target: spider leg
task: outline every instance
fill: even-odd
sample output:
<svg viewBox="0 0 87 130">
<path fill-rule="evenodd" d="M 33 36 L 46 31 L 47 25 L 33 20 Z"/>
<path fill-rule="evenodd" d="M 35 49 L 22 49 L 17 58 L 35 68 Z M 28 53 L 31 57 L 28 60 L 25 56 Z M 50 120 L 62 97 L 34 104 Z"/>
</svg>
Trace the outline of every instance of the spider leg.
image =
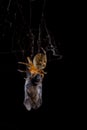
<svg viewBox="0 0 87 130">
<path fill-rule="evenodd" d="M 28 66 L 30 65 L 27 63 L 22 62 L 18 62 L 18 64 L 22 64 Z"/>
<path fill-rule="evenodd" d="M 29 57 L 27 57 L 28 63 L 32 64 L 32 62 Z"/>
<path fill-rule="evenodd" d="M 22 73 L 26 73 L 27 71 L 22 70 L 18 69 L 18 71 Z"/>
<path fill-rule="evenodd" d="M 47 74 L 47 72 L 44 72 L 44 74 Z"/>
<path fill-rule="evenodd" d="M 45 55 L 46 53 L 46 52 L 41 46 L 41 50 L 42 50 Z"/>
<path fill-rule="evenodd" d="M 41 71 L 43 74 L 47 74 L 48 73 L 43 71 L 45 70 L 41 70 Z"/>
</svg>

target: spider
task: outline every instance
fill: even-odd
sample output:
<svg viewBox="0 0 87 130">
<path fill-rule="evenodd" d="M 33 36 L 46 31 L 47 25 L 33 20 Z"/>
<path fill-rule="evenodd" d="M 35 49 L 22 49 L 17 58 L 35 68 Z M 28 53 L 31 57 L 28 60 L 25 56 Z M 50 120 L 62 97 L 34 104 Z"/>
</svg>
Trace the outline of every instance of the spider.
<svg viewBox="0 0 87 130">
<path fill-rule="evenodd" d="M 33 75 L 40 74 L 43 78 L 45 73 L 46 74 L 48 73 L 44 72 L 43 68 L 44 70 L 45 66 L 46 68 L 47 60 L 46 52 L 42 47 L 43 53 L 38 53 L 34 56 L 33 61 L 29 58 L 31 57 L 27 57 L 27 59 L 28 63 L 22 62 L 17 62 L 20 64 L 26 65 L 27 66 L 27 70 Z M 20 69 L 17 71 L 21 72 L 25 72 L 27 71 L 20 70 Z"/>
</svg>

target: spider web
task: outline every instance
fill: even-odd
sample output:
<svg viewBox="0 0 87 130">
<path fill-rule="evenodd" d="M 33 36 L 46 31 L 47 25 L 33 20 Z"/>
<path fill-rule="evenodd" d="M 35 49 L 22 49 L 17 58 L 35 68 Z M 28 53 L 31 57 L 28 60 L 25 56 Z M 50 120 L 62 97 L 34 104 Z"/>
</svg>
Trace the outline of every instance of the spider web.
<svg viewBox="0 0 87 130">
<path fill-rule="evenodd" d="M 3 19 L 4 23 L 0 22 L 1 24 L 2 30 L 0 39 L 2 40 L 5 39 L 5 35 L 7 37 L 8 35 L 10 43 L 9 46 L 9 50 L 7 51 L 0 50 L 0 53 L 4 54 L 11 53 L 15 54 L 18 59 L 21 60 L 20 58 L 21 58 L 25 59 L 27 55 L 28 56 L 32 58 L 37 53 L 39 53 L 41 48 L 42 48 L 46 51 L 48 59 L 48 61 L 58 60 L 62 59 L 62 55 L 60 53 L 56 44 L 55 38 L 54 38 L 53 34 L 49 31 L 46 25 L 45 16 L 45 12 L 46 0 L 32 0 L 24 2 L 24 0 L 20 1 L 21 0 L 14 0 L 16 1 L 10 0 L 8 0 L 4 8 L 1 8 L 1 11 L 4 11 L 3 15 L 1 15 L 2 19 Z M 40 5 L 40 10 L 42 10 L 40 15 L 38 17 L 37 15 L 38 22 L 36 23 L 36 27 L 32 26 L 35 24 L 34 21 L 33 19 L 32 21 L 33 13 L 33 8 L 35 4 L 37 4 L 39 8 Z M 8 30 L 8 33 L 5 33 L 5 30 Z M 27 9 L 27 4 L 29 5 Z M 25 8 L 26 6 L 26 12 L 25 10 L 24 6 Z M 4 3 L 3 1 L 2 5 Z M 8 34 L 9 32 L 9 36 Z"/>
</svg>

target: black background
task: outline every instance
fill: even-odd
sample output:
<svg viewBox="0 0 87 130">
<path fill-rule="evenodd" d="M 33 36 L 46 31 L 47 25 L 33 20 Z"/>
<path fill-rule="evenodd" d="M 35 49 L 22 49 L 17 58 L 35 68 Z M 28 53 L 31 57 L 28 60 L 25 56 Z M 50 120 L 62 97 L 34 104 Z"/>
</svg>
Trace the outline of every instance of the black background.
<svg viewBox="0 0 87 130">
<path fill-rule="evenodd" d="M 60 60 L 53 61 L 47 64 L 47 66 L 46 70 L 48 74 L 45 77 L 43 83 L 43 103 L 41 107 L 37 110 L 32 110 L 28 112 L 23 105 L 24 91 L 24 82 L 23 75 L 20 74 L 17 70 L 18 65 L 17 64 L 17 56 L 11 53 L 1 53 L 4 52 L 10 51 L 11 48 L 12 38 L 15 26 L 16 25 L 18 33 L 21 33 L 21 29 L 22 27 L 24 33 L 22 34 L 24 37 L 28 30 L 29 26 L 29 0 L 23 1 L 25 0 L 19 1 L 21 0 L 18 0 L 18 5 L 16 1 L 16 0 L 12 1 L 8 12 L 7 9 L 9 1 L 9 0 L 1 0 L 0 3 L 0 58 L 0 120 L 1 126 L 5 126 L 6 128 L 8 127 L 12 129 L 18 129 L 22 128 L 26 129 L 26 127 L 33 129 L 34 124 L 36 128 L 40 128 L 40 123 L 46 130 L 46 125 L 52 125 L 52 122 L 56 120 L 57 117 L 57 122 L 62 124 L 62 121 L 65 120 L 69 119 L 73 114 L 73 100 L 72 71 L 73 68 L 72 63 L 72 44 L 73 36 L 72 38 L 73 18 L 73 12 L 72 8 L 71 3 L 57 1 L 47 0 L 46 5 L 45 13 L 45 17 L 48 29 L 53 33 L 57 41 L 60 45 L 58 43 L 59 50 L 63 58 Z M 35 0 L 36 4 L 34 5 L 33 6 L 32 26 L 37 27 L 41 15 L 42 3 L 44 1 L 38 2 L 40 0 Z M 16 20 L 15 19 L 15 11 L 17 15 Z M 57 124 L 55 122 L 54 128 Z M 16 6 L 19 5 L 18 7 Z"/>
</svg>

